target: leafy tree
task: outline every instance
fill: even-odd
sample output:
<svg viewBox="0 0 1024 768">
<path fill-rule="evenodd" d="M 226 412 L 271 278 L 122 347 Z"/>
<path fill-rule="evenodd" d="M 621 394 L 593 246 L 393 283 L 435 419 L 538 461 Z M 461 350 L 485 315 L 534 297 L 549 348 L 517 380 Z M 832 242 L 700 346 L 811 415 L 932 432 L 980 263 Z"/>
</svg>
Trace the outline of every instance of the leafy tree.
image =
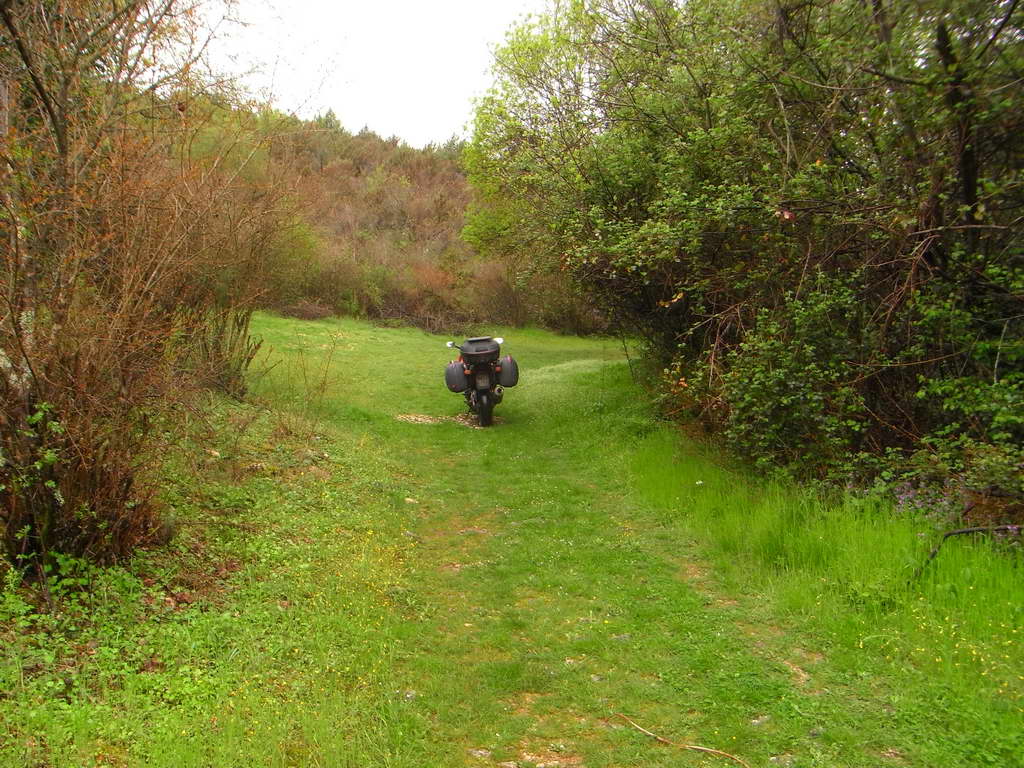
<svg viewBox="0 0 1024 768">
<path fill-rule="evenodd" d="M 859 451 L 920 448 L 926 435 L 999 444 L 1012 462 L 1024 437 L 1020 422 L 1024 263 L 1020 238 L 1021 164 L 1022 13 L 1015 2 L 787 2 L 783 0 L 577 1 L 516 29 L 496 56 L 497 84 L 478 107 L 474 140 L 466 155 L 479 202 L 471 220 L 482 244 L 499 251 L 528 250 L 550 266 L 560 266 L 624 324 L 650 339 L 667 364 L 676 392 L 745 451 L 822 473 Z M 779 388 L 804 371 L 800 392 L 779 410 Z"/>
</svg>

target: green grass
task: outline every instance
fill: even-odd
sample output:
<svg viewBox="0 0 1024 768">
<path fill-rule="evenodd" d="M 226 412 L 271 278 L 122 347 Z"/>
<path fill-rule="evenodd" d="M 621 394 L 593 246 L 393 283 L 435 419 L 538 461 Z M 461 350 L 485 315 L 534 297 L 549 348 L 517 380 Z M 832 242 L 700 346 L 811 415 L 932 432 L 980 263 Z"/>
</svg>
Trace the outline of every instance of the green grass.
<svg viewBox="0 0 1024 768">
<path fill-rule="evenodd" d="M 523 379 L 496 410 L 497 426 L 479 431 L 452 419 L 463 407 L 443 386 L 444 339 L 408 329 L 379 328 L 351 320 L 304 323 L 261 315 L 256 322 L 270 352 L 254 379 L 255 406 L 214 401 L 166 466 L 164 501 L 180 529 L 170 548 L 141 555 L 124 568 L 91 573 L 92 589 L 68 592 L 58 615 L 42 615 L 12 587 L 2 593 L 4 655 L 0 667 L 0 766 L 498 766 L 728 766 L 723 758 L 666 748 L 625 724 L 618 712 L 669 739 L 726 750 L 757 766 L 1019 766 L 1022 743 L 1021 561 L 980 544 L 952 539 L 914 587 L 906 582 L 933 542 L 920 526 L 863 500 L 824 503 L 806 492 L 759 483 L 654 421 L 616 343 L 508 329 L 506 349 L 519 359 Z"/>
<path fill-rule="evenodd" d="M 1018 764 L 1024 754 L 1021 663 L 1022 617 L 1020 552 L 996 551 L 992 544 L 951 538 L 918 579 L 914 577 L 937 540 L 929 524 L 895 516 L 888 506 L 850 496 L 829 504 L 811 493 L 765 484 L 752 484 L 678 446 L 669 434 L 638 453 L 634 467 L 638 490 L 667 516 L 685 508 L 684 528 L 699 538 L 703 549 L 729 588 L 767 596 L 775 616 L 784 617 L 791 629 L 816 638 L 827 651 L 838 679 L 859 677 L 880 694 L 881 709 L 863 714 L 861 727 L 876 719 L 879 730 L 901 724 L 921 765 L 997 765 Z"/>
</svg>

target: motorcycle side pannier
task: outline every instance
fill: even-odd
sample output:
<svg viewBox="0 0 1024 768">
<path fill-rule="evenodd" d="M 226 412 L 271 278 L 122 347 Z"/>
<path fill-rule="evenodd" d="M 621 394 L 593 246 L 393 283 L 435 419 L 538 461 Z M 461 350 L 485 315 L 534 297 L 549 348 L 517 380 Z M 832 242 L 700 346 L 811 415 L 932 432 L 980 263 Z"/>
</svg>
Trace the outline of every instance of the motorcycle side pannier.
<svg viewBox="0 0 1024 768">
<path fill-rule="evenodd" d="M 468 380 L 464 372 L 464 364 L 458 361 L 453 361 L 447 365 L 445 372 L 445 381 L 447 386 L 450 391 L 458 393 L 465 391 L 468 387 Z"/>
<path fill-rule="evenodd" d="M 498 376 L 500 385 L 504 387 L 513 387 L 518 383 L 519 377 L 519 373 L 518 364 L 512 356 L 506 355 L 499 360 L 500 370 Z"/>
</svg>

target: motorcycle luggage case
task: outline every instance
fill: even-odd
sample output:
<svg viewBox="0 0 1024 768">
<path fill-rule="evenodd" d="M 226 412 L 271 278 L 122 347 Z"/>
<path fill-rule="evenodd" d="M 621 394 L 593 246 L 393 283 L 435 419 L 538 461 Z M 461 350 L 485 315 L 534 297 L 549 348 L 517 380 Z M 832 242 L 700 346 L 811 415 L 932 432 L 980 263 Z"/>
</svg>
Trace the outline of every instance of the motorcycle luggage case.
<svg viewBox="0 0 1024 768">
<path fill-rule="evenodd" d="M 466 340 L 461 347 L 463 360 L 470 365 L 495 361 L 498 357 L 499 353 L 499 344 L 491 337 L 475 337 Z"/>
<path fill-rule="evenodd" d="M 445 372 L 445 382 L 450 391 L 455 392 L 464 392 L 468 387 L 468 380 L 464 372 L 464 366 L 462 362 L 454 361 L 447 365 Z"/>
<path fill-rule="evenodd" d="M 498 377 L 500 385 L 504 387 L 515 387 L 519 380 L 519 373 L 518 364 L 512 356 L 506 355 L 500 359 L 499 363 L 500 367 L 500 371 Z"/>
</svg>

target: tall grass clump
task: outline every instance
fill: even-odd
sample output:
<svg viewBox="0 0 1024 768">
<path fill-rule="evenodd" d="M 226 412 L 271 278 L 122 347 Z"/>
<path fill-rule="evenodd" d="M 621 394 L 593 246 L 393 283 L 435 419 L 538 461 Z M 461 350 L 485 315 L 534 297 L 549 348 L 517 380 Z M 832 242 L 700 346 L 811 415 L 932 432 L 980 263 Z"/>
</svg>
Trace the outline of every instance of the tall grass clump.
<svg viewBox="0 0 1024 768">
<path fill-rule="evenodd" d="M 664 429 L 643 440 L 633 458 L 632 469 L 639 494 L 657 508 L 665 525 L 678 526 L 705 545 L 726 578 L 752 592 L 768 595 L 795 621 L 814 625 L 826 641 L 855 656 L 867 648 L 889 663 L 933 679 L 935 685 L 981 686 L 1021 707 L 1024 691 L 1018 671 L 1024 637 L 1024 556 L 1019 538 L 950 538 L 931 562 L 927 558 L 942 536 L 933 522 L 923 517 L 895 514 L 890 502 L 854 493 L 825 495 L 813 490 L 755 479 L 714 463 L 693 448 L 681 453 L 675 433 Z"/>
</svg>

